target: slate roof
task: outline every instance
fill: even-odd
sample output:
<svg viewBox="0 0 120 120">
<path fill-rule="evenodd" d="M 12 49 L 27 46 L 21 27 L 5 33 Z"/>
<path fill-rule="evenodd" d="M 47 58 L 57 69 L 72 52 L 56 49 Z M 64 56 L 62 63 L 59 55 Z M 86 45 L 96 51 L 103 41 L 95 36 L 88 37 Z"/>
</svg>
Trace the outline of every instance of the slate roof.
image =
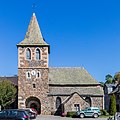
<svg viewBox="0 0 120 120">
<path fill-rule="evenodd" d="M 90 85 L 99 84 L 84 68 L 80 67 L 51 67 L 53 68 L 49 68 L 49 84 L 56 85 L 56 84 L 59 85 L 63 85 L 67 84 L 65 85 L 69 84 L 74 85 L 76 84 L 77 85 L 88 85 L 88 84 Z"/>
<path fill-rule="evenodd" d="M 104 91 L 97 87 L 83 87 L 79 86 L 81 87 L 50 87 L 50 93 L 48 94 L 53 95 L 70 95 L 74 93 L 75 92 L 76 92 L 81 95 L 87 95 L 96 96 L 100 96 L 104 94 L 103 92 Z"/>
<path fill-rule="evenodd" d="M 18 86 L 18 76 L 14 76 L 10 77 L 0 77 L 0 81 L 7 80 L 11 81 L 14 85 Z"/>
<path fill-rule="evenodd" d="M 33 46 L 37 46 L 35 45 L 40 46 L 49 46 L 44 40 L 42 36 L 40 28 L 36 17 L 35 13 L 33 13 L 30 23 L 28 27 L 28 29 L 25 36 L 24 40 L 18 44 L 16 45 L 19 46 L 29 46 L 27 45 L 31 46 L 29 45 Z"/>
<path fill-rule="evenodd" d="M 76 92 L 81 95 L 85 95 L 98 96 L 103 96 L 104 93 L 102 88 L 98 82 L 82 67 L 51 67 L 53 68 L 49 68 L 49 82 L 50 86 L 49 88 L 50 92 L 49 95 L 70 95 Z"/>
</svg>

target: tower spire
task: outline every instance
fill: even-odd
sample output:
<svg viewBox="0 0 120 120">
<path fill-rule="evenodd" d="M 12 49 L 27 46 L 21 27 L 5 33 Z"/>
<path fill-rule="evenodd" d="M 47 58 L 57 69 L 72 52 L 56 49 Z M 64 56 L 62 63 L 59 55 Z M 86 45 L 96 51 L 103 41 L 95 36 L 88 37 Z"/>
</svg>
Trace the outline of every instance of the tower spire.
<svg viewBox="0 0 120 120">
<path fill-rule="evenodd" d="M 18 46 L 23 45 L 21 46 L 26 45 L 48 45 L 44 40 L 42 36 L 42 35 L 37 19 L 35 14 L 34 12 L 30 21 L 30 23 L 28 27 L 28 29 L 25 36 L 24 40 L 18 44 Z"/>
</svg>

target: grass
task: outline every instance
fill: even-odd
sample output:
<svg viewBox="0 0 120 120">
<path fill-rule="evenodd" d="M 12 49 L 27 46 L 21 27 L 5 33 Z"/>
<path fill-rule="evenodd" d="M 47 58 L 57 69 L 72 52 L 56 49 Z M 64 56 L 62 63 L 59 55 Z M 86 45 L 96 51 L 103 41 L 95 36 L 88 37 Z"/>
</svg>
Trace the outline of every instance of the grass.
<svg viewBox="0 0 120 120">
<path fill-rule="evenodd" d="M 113 118 L 115 116 L 105 115 L 101 115 L 98 117 L 103 118 L 107 118 L 112 117 Z"/>
</svg>

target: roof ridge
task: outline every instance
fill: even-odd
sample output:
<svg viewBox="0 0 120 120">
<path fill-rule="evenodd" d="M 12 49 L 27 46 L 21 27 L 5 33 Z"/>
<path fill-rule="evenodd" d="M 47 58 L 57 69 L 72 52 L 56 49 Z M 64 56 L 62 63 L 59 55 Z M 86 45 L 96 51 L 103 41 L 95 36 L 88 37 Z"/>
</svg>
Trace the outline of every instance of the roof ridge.
<svg viewBox="0 0 120 120">
<path fill-rule="evenodd" d="M 74 68 L 85 69 L 84 67 L 48 67 L 51 68 Z"/>
</svg>

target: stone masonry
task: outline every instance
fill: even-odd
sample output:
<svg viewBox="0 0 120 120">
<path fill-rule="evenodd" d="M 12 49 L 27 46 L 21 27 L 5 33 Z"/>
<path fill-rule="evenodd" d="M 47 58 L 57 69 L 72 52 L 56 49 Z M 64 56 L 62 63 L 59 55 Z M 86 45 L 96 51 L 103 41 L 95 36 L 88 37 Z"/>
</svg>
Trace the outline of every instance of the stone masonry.
<svg viewBox="0 0 120 120">
<path fill-rule="evenodd" d="M 41 107 L 41 113 L 43 114 L 47 114 L 49 113 L 49 101 L 47 96 L 49 91 L 48 80 L 48 63 L 47 59 L 48 55 L 48 47 L 40 48 L 41 50 L 42 60 L 40 61 L 36 61 L 34 56 L 35 54 L 35 48 L 33 47 L 29 49 L 32 51 L 32 59 L 31 61 L 25 60 L 25 51 L 26 47 L 20 48 L 18 48 L 19 52 L 19 60 L 18 77 L 18 104 L 19 108 L 23 108 L 26 107 L 25 103 L 26 99 L 32 96 L 39 98 L 40 101 L 42 106 Z M 40 78 L 36 78 L 36 75 L 32 75 L 31 73 L 31 78 L 29 79 L 26 78 L 26 73 L 28 72 L 32 73 L 33 69 L 36 73 L 39 72 L 40 72 L 41 76 Z M 34 83 L 36 87 L 34 88 L 33 89 L 33 85 Z M 46 111 L 47 109 L 48 111 Z"/>
</svg>

